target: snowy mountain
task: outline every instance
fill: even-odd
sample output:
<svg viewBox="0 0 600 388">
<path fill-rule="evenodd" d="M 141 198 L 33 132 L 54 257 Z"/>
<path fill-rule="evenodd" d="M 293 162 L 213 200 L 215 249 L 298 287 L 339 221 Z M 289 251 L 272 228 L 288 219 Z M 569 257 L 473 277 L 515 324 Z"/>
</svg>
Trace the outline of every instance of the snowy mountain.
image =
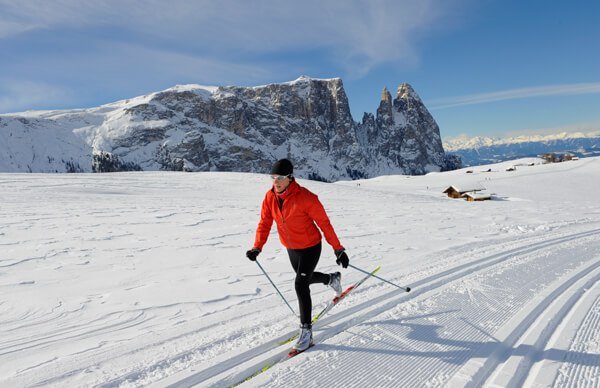
<svg viewBox="0 0 600 388">
<path fill-rule="evenodd" d="M 292 82 L 254 87 L 208 87 L 197 85 L 183 85 L 152 94 L 89 109 L 58 111 L 42 111 L 0 115 L 0 171 L 14 172 L 117 171 L 141 170 L 265 172 L 276 158 L 288 157 L 296 163 L 298 176 L 319 180 L 355 179 L 395 173 L 420 174 L 453 168 L 452 159 L 445 159 L 438 126 L 418 96 L 408 84 L 401 84 L 393 101 L 386 89 L 376 116 L 366 114 L 361 124 L 353 120 L 341 79 L 316 79 L 302 77 Z"/>
<path fill-rule="evenodd" d="M 369 279 L 314 325 L 315 346 L 304 353 L 280 363 L 292 345 L 279 343 L 298 331 L 298 321 L 254 262 L 247 261 L 244 251 L 252 246 L 262 199 L 272 183 L 264 174 L 210 172 L 198 174 L 155 172 L 100 174 L 0 174 L 0 387 L 232 387 L 367 387 L 598 387 L 600 383 L 600 267 L 600 156 L 562 163 L 540 164 L 540 160 L 511 161 L 465 173 L 466 169 L 418 176 L 383 176 L 367 180 L 326 183 L 299 179 L 299 183 L 319 195 L 354 267 L 370 270 L 380 265 L 379 277 L 413 289 L 409 294 L 377 279 Z M 293 309 L 298 312 L 293 270 L 274 230 L 258 259 Z M 341 271 L 344 288 L 364 277 L 360 271 L 336 266 L 333 249 L 325 241 L 317 269 L 322 272 Z M 494 196 L 492 201 L 472 202 L 448 198 L 441 192 L 450 185 L 466 188 L 484 185 Z M 315 314 L 335 293 L 324 284 L 310 286 Z M 506 172 L 506 165 L 522 164 L 516 171 Z"/>
<path fill-rule="evenodd" d="M 600 156 L 600 132 L 574 133 L 563 133 L 551 135 L 523 136 L 504 138 L 476 137 L 460 137 L 444 141 L 444 147 L 447 152 L 460 156 L 464 165 L 469 166 L 493 163 L 525 157 L 532 157 L 548 153 L 564 154 L 569 153 L 581 157 Z"/>
</svg>

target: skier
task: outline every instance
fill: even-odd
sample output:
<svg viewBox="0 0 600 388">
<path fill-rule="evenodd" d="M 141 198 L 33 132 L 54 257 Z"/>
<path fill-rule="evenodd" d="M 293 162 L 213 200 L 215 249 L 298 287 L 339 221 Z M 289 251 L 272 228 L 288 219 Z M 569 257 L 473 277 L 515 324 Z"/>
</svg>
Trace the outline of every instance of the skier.
<svg viewBox="0 0 600 388">
<path fill-rule="evenodd" d="M 296 273 L 295 282 L 295 288 L 298 299 L 301 325 L 298 339 L 292 348 L 300 352 L 305 350 L 313 344 L 311 318 L 312 303 L 309 285 L 313 283 L 322 283 L 333 288 L 338 297 L 342 291 L 340 272 L 326 274 L 314 271 L 319 260 L 321 252 L 321 230 L 329 244 L 333 247 L 336 258 L 336 263 L 344 268 L 348 267 L 349 259 L 332 226 L 323 206 L 316 195 L 296 182 L 293 175 L 293 164 L 287 159 L 281 159 L 272 166 L 271 175 L 273 186 L 266 194 L 262 204 L 260 220 L 256 232 L 254 247 L 246 252 L 247 258 L 252 261 L 256 260 L 268 238 L 274 220 L 276 223 L 280 241 L 287 249 L 291 264 Z"/>
</svg>

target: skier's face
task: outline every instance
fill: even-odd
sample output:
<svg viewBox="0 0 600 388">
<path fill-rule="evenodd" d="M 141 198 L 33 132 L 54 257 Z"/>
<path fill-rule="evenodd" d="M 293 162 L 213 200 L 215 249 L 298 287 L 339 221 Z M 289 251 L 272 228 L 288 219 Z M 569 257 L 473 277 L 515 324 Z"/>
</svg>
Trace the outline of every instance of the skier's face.
<svg viewBox="0 0 600 388">
<path fill-rule="evenodd" d="M 277 193 L 281 193 L 286 190 L 289 185 L 291 181 L 289 177 L 289 176 L 282 177 L 280 176 L 274 176 L 276 175 L 272 176 L 273 185 Z M 279 179 L 282 178 L 284 179 Z"/>
</svg>

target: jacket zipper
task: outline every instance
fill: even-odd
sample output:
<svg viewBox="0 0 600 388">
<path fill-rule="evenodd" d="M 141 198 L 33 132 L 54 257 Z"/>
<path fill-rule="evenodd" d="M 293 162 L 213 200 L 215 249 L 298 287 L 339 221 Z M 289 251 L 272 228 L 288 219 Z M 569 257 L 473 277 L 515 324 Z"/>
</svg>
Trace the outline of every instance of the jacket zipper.
<svg viewBox="0 0 600 388">
<path fill-rule="evenodd" d="M 286 223 L 283 209 L 287 201 L 284 200 L 280 208 L 281 215 L 283 227 L 286 234 L 287 239 L 286 239 L 289 245 L 293 245 L 291 243 L 291 234 L 290 234 Z"/>
</svg>

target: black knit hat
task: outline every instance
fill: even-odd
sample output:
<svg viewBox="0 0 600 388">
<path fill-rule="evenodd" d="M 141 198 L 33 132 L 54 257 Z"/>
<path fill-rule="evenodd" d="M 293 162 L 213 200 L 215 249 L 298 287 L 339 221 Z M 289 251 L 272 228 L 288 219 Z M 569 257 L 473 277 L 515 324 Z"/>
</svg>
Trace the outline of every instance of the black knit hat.
<svg viewBox="0 0 600 388">
<path fill-rule="evenodd" d="M 291 162 L 287 159 L 281 159 L 274 163 L 271 170 L 271 175 L 278 175 L 285 176 L 293 174 L 293 166 Z"/>
</svg>

